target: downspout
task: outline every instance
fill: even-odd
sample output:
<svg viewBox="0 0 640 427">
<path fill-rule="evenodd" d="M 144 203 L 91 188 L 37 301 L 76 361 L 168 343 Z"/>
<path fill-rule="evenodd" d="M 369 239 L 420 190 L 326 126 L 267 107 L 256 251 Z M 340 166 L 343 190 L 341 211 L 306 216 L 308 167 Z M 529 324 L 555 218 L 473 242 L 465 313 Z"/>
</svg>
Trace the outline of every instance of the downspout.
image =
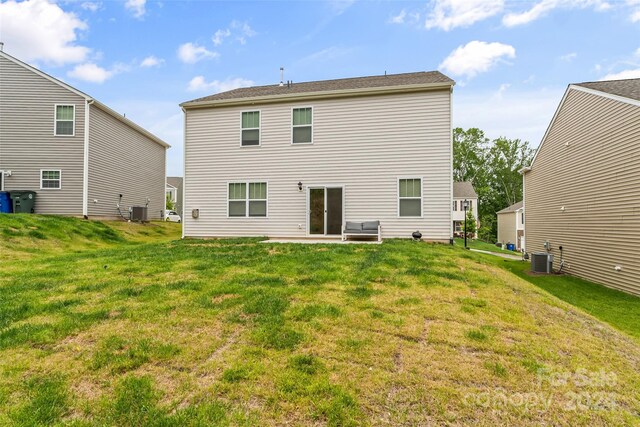
<svg viewBox="0 0 640 427">
<path fill-rule="evenodd" d="M 89 161 L 89 137 L 90 115 L 91 104 L 95 103 L 93 99 L 87 99 L 86 101 L 84 121 L 84 141 L 83 164 L 83 199 L 82 204 L 83 218 L 88 220 L 88 177 L 89 167 L 88 163 Z"/>
<path fill-rule="evenodd" d="M 187 128 L 186 123 L 186 111 L 184 107 L 181 107 L 184 116 L 183 123 L 183 164 L 182 203 L 182 211 L 181 234 L 181 238 L 184 239 L 185 237 L 185 227 L 187 218 L 186 199 L 186 192 L 187 188 L 186 183 L 186 142 L 187 136 L 186 132 Z"/>
<path fill-rule="evenodd" d="M 453 112 L 453 85 L 450 90 L 450 101 L 449 105 L 450 123 L 450 135 L 449 139 L 450 145 L 450 163 L 449 167 L 450 173 L 450 197 L 448 205 L 450 234 L 450 244 L 454 244 L 454 237 L 453 214 L 452 208 L 453 202 L 453 160 L 454 156 L 453 149 L 453 116 L 452 118 Z"/>
</svg>

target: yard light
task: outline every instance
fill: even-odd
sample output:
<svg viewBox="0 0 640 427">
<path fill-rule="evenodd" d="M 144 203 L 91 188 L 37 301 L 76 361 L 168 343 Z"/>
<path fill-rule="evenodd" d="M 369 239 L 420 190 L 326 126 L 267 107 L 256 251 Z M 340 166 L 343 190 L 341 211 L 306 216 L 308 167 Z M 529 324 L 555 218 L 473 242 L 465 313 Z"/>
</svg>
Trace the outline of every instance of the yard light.
<svg viewBox="0 0 640 427">
<path fill-rule="evenodd" d="M 464 248 L 468 250 L 467 243 L 467 211 L 469 207 L 469 201 L 465 199 L 463 203 L 464 213 Z"/>
</svg>

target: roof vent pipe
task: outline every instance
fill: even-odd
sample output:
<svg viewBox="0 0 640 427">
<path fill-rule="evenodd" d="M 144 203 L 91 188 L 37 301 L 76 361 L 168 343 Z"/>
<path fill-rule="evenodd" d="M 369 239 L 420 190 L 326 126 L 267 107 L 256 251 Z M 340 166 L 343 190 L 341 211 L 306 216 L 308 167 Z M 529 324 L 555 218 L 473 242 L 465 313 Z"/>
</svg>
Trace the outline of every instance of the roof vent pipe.
<svg viewBox="0 0 640 427">
<path fill-rule="evenodd" d="M 2 42 L 0 42 L 0 52 L 3 51 L 4 43 Z"/>
<path fill-rule="evenodd" d="M 279 86 L 282 87 L 284 86 L 283 78 L 284 72 L 284 68 L 282 67 L 280 67 L 280 81 Z"/>
</svg>

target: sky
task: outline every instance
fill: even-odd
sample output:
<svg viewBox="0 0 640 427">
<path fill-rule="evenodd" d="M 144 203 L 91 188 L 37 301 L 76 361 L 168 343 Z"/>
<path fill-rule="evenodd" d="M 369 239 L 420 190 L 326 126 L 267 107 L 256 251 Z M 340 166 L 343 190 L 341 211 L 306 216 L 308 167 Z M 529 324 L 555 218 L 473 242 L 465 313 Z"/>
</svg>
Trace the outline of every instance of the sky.
<svg viewBox="0 0 640 427">
<path fill-rule="evenodd" d="M 167 175 L 182 176 L 183 116 L 178 103 L 238 87 L 279 83 L 280 67 L 284 67 L 285 79 L 295 82 L 419 71 L 438 70 L 454 79 L 453 126 L 481 128 L 489 138 L 503 137 L 526 140 L 537 147 L 568 84 L 607 79 L 640 78 L 640 0 L 547 0 L 513 1 L 506 0 L 358 1 L 148 1 L 144 0 L 100 1 L 4 0 L 0 2 L 0 36 L 5 52 L 87 93 L 171 144 L 167 160 Z"/>
</svg>

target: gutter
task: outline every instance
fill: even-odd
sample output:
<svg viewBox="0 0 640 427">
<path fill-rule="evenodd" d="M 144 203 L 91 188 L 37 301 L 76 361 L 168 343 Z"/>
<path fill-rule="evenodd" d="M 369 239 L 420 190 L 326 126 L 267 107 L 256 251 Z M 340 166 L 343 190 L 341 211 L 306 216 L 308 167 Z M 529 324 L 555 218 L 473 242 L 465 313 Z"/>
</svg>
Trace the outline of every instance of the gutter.
<svg viewBox="0 0 640 427">
<path fill-rule="evenodd" d="M 330 99 L 348 97 L 380 95 L 398 93 L 405 93 L 452 89 L 455 83 L 430 83 L 426 84 L 420 84 L 371 88 L 364 88 L 311 92 L 287 93 L 274 95 L 247 97 L 248 98 L 235 98 L 214 100 L 192 101 L 185 102 L 180 104 L 183 109 L 194 108 L 234 106 L 286 102 L 300 100 Z M 288 89 L 283 88 L 284 92 Z"/>
<path fill-rule="evenodd" d="M 518 169 L 518 173 L 522 174 L 523 175 L 528 172 L 531 171 L 531 167 L 529 166 L 525 167 L 524 167 L 519 170 Z"/>
</svg>

